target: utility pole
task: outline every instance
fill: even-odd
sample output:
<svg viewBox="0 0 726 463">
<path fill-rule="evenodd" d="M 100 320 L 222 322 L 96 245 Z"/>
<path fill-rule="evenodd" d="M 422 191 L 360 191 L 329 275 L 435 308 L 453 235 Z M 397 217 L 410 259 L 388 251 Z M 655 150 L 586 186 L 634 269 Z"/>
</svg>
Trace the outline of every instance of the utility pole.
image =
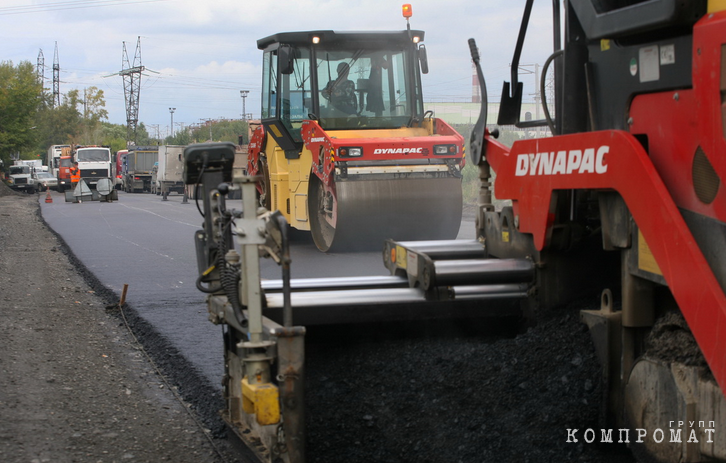
<svg viewBox="0 0 726 463">
<path fill-rule="evenodd" d="M 243 110 L 242 117 L 243 115 L 243 120 L 247 120 L 246 105 L 246 98 L 249 92 L 248 90 L 240 90 L 240 94 L 243 100 Z"/>
<path fill-rule="evenodd" d="M 171 126 L 170 124 L 171 137 L 175 136 L 174 135 L 174 122 L 173 115 L 176 109 L 177 108 L 172 108 L 170 107 L 169 109 L 171 117 Z"/>
</svg>

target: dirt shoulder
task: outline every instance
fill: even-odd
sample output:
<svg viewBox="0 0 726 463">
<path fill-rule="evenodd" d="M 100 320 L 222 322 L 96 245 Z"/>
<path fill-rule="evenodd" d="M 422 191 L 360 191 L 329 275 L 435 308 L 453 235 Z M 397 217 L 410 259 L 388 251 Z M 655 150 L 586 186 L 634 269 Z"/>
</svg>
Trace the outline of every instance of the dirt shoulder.
<svg viewBox="0 0 726 463">
<path fill-rule="evenodd" d="M 187 411 L 189 405 L 181 403 L 154 369 L 117 314 L 106 308 L 106 302 L 90 288 L 74 266 L 62 245 L 40 218 L 37 195 L 15 195 L 0 182 L 0 417 L 0 461 L 7 462 L 177 462 L 224 462 L 210 443 L 206 434 Z"/>
</svg>

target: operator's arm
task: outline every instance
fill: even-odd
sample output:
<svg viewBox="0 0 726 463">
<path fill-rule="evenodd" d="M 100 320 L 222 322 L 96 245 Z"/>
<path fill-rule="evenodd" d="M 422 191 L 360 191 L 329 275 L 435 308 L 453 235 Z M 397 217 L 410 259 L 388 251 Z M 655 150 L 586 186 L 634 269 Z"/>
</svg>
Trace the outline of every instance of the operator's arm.
<svg viewBox="0 0 726 463">
<path fill-rule="evenodd" d="M 328 83 L 325 87 L 321 92 L 321 95 L 326 99 L 330 100 L 332 93 L 333 90 L 335 86 L 335 81 L 332 80 L 328 82 Z"/>
</svg>

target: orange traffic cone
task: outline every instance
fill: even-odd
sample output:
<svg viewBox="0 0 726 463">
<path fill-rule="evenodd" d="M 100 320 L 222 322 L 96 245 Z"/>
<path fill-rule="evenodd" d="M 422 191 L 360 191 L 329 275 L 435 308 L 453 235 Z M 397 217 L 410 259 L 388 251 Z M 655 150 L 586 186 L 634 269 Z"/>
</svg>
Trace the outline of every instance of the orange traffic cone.
<svg viewBox="0 0 726 463">
<path fill-rule="evenodd" d="M 53 201 L 53 200 L 50 193 L 50 188 L 46 188 L 47 193 L 45 201 L 47 203 L 52 203 Z"/>
</svg>

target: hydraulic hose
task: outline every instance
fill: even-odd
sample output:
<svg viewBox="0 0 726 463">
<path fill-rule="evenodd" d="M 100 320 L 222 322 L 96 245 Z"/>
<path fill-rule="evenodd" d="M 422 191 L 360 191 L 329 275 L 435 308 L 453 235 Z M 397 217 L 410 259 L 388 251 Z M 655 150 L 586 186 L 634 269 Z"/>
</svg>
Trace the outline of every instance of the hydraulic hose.
<svg viewBox="0 0 726 463">
<path fill-rule="evenodd" d="M 239 283 L 241 274 L 239 261 L 239 257 L 235 252 L 236 258 L 227 259 L 228 248 L 228 244 L 225 238 L 227 229 L 231 226 L 232 220 L 230 216 L 226 216 L 222 214 L 224 218 L 221 230 L 219 252 L 217 256 L 217 266 L 220 270 L 220 284 L 232 307 L 238 323 L 242 326 L 247 326 L 247 319 L 243 312 L 243 307 L 240 301 L 239 292 Z"/>
</svg>

